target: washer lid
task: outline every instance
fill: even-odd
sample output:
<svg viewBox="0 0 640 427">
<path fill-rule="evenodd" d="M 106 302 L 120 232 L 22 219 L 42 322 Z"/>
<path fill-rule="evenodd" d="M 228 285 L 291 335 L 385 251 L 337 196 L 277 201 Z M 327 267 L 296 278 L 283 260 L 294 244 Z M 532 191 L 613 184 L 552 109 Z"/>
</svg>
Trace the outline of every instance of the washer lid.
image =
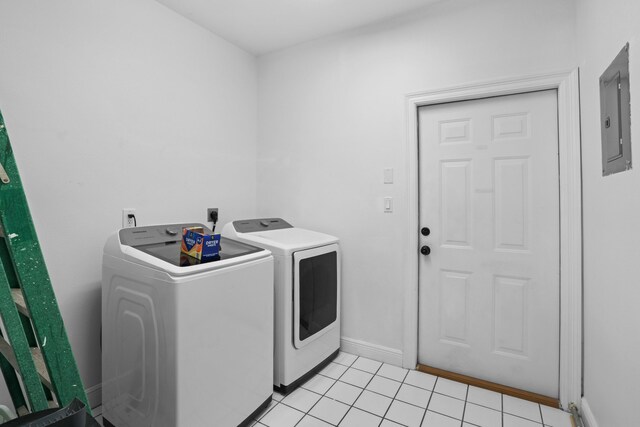
<svg viewBox="0 0 640 427">
<path fill-rule="evenodd" d="M 310 248 L 328 245 L 340 241 L 337 237 L 300 228 L 286 228 L 277 230 L 245 233 L 238 233 L 237 237 L 251 244 L 268 249 L 274 252 L 289 254 L 296 251 Z"/>
<path fill-rule="evenodd" d="M 213 260 L 204 262 L 184 254 L 181 251 L 182 229 L 190 227 L 203 227 L 206 234 L 212 234 L 211 230 L 201 224 L 176 224 L 149 226 L 124 229 L 120 230 L 118 234 L 121 251 L 138 262 L 177 275 L 184 275 L 221 268 L 252 260 L 269 256 L 269 252 L 261 248 L 226 238 L 221 238 L 219 255 Z"/>
</svg>

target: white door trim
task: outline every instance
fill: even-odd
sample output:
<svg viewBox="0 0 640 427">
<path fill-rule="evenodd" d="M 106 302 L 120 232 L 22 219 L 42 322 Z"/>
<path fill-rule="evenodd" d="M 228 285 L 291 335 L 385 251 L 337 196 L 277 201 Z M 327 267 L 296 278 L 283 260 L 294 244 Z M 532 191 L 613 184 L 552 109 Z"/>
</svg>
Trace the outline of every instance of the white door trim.
<svg viewBox="0 0 640 427">
<path fill-rule="evenodd" d="M 418 108 L 427 105 L 552 89 L 557 89 L 558 97 L 559 159 L 560 191 L 560 281 L 561 285 L 560 304 L 560 401 L 563 408 L 567 408 L 570 402 L 579 403 L 581 398 L 582 342 L 582 225 L 579 78 L 577 69 L 571 71 L 486 82 L 410 94 L 406 96 L 407 141 L 405 147 L 408 175 L 408 225 L 407 229 L 408 277 L 404 293 L 404 308 L 403 367 L 411 369 L 416 367 L 418 351 L 418 306 L 419 226 L 418 143 Z"/>
</svg>

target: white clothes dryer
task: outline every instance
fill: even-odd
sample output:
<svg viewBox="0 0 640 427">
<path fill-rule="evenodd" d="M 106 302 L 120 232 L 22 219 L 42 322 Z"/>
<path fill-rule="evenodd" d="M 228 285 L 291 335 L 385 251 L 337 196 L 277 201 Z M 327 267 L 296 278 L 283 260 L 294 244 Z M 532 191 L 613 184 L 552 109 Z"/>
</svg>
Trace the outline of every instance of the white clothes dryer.
<svg viewBox="0 0 640 427">
<path fill-rule="evenodd" d="M 283 393 L 288 393 L 324 367 L 339 353 L 340 340 L 341 251 L 338 237 L 294 227 L 279 217 L 236 221 L 226 224 L 222 232 L 223 236 L 269 250 L 274 255 L 275 322 L 274 388 Z"/>
<path fill-rule="evenodd" d="M 250 424 L 254 418 L 272 399 L 273 333 L 273 259 L 268 250 L 223 238 L 218 259 L 204 263 L 181 253 L 182 227 L 204 226 L 200 224 L 173 224 L 122 229 L 107 240 L 103 258 L 102 311 L 103 337 L 102 369 L 103 379 L 103 418 L 105 426 L 128 427 L 181 427 L 204 426 L 231 427 Z"/>
</svg>

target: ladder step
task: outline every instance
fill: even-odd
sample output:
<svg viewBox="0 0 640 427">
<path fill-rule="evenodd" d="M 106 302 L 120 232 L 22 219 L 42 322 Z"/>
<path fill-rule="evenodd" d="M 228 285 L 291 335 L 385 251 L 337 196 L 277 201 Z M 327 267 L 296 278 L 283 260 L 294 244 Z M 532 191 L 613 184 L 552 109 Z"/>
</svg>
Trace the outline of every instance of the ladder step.
<svg viewBox="0 0 640 427">
<path fill-rule="evenodd" d="M 22 290 L 18 288 L 12 288 L 11 291 L 12 296 L 15 303 L 19 312 L 28 317 L 30 316 L 30 314 L 27 308 Z"/>
<path fill-rule="evenodd" d="M 32 355 L 39 377 L 44 385 L 51 390 L 53 390 L 51 382 L 40 348 L 32 348 L 31 351 Z M 19 369 L 12 346 L 2 337 L 0 337 L 0 351 L 18 373 L 19 373 Z"/>
<path fill-rule="evenodd" d="M 37 371 L 44 385 L 48 388 L 53 391 L 53 389 L 49 375 L 44 360 L 41 349 L 39 348 L 31 348 L 33 359 L 36 366 Z"/>
<path fill-rule="evenodd" d="M 41 349 L 39 348 L 31 348 L 31 350 L 34 362 L 39 375 L 44 385 L 48 388 L 53 391 L 53 389 L 49 375 L 44 360 Z"/>
<path fill-rule="evenodd" d="M 24 406 L 19 406 L 16 410 L 18 417 L 22 417 L 30 414 L 31 413 L 28 408 Z M 59 408 L 59 405 L 54 401 L 50 400 L 46 403 L 48 403 L 48 407 L 51 409 Z"/>
</svg>

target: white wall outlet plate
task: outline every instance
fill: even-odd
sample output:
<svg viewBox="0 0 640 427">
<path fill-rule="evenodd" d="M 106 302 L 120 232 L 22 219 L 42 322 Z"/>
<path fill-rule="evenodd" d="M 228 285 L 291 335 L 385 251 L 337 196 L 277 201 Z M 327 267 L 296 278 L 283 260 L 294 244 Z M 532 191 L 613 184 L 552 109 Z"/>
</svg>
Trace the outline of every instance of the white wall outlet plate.
<svg viewBox="0 0 640 427">
<path fill-rule="evenodd" d="M 137 220 L 135 216 L 135 208 L 124 208 L 122 211 L 122 228 L 131 228 L 137 226 Z"/>
<path fill-rule="evenodd" d="M 213 222 L 212 215 L 215 211 L 216 215 L 218 212 L 218 208 L 208 208 L 207 211 L 207 217 L 205 222 Z"/>
</svg>

